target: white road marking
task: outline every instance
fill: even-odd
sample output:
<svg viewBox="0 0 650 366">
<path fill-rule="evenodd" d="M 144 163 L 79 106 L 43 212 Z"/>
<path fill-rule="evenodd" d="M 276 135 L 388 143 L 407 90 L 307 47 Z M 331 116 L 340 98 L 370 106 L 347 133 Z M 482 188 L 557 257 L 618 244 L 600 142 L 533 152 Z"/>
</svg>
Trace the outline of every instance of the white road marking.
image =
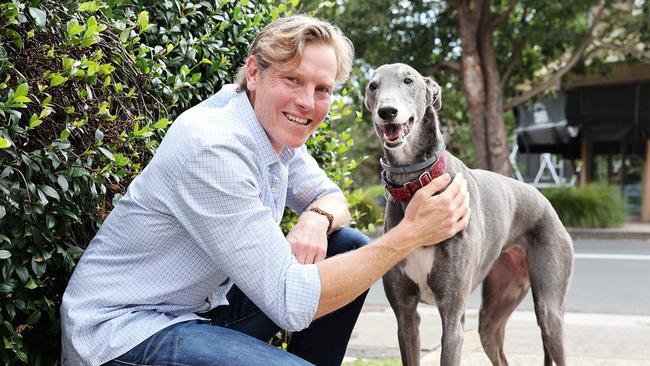
<svg viewBox="0 0 650 366">
<path fill-rule="evenodd" d="M 573 256 L 577 259 L 602 259 L 625 260 L 633 260 L 650 261 L 650 255 L 634 254 L 619 254 L 597 253 L 599 254 L 593 253 L 577 253 Z"/>
</svg>

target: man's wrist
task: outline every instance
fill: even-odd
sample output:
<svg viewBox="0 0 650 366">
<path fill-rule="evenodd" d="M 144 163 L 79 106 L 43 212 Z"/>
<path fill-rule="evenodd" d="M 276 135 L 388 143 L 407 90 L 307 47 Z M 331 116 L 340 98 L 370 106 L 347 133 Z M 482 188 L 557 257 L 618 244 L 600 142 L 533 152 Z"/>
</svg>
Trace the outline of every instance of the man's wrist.
<svg viewBox="0 0 650 366">
<path fill-rule="evenodd" d="M 327 223 L 326 232 L 327 234 L 328 232 L 328 235 L 332 228 L 334 219 L 332 214 L 326 211 L 321 209 L 318 207 L 311 207 L 305 212 L 307 213 L 311 213 L 317 215 Z"/>
</svg>

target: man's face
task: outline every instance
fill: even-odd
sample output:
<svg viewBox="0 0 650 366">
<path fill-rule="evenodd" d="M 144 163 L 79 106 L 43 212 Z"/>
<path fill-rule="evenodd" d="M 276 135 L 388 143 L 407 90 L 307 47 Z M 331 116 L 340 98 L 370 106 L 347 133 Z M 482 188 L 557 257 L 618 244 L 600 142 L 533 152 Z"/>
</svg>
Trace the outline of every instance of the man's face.
<svg viewBox="0 0 650 366">
<path fill-rule="evenodd" d="M 294 70 L 282 71 L 272 65 L 262 72 L 253 56 L 247 61 L 247 87 L 249 91 L 250 99 L 257 118 L 261 123 L 274 148 L 278 153 L 284 145 L 295 149 L 302 145 L 313 131 L 321 124 L 327 115 L 331 99 L 331 92 L 334 87 L 337 69 L 337 61 L 335 53 L 331 46 L 321 43 L 307 43 L 304 48 L 300 65 Z"/>
</svg>

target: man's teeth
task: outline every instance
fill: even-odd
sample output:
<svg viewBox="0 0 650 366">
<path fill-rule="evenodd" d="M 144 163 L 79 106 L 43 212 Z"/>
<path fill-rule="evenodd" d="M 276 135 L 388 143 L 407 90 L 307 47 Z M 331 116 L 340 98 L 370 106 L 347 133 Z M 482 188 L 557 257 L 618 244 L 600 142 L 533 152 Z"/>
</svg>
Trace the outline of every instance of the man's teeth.
<svg viewBox="0 0 650 366">
<path fill-rule="evenodd" d="M 309 123 L 309 119 L 302 119 L 289 114 L 286 114 L 285 112 L 285 116 L 291 121 L 295 123 L 303 125 L 307 125 Z"/>
</svg>

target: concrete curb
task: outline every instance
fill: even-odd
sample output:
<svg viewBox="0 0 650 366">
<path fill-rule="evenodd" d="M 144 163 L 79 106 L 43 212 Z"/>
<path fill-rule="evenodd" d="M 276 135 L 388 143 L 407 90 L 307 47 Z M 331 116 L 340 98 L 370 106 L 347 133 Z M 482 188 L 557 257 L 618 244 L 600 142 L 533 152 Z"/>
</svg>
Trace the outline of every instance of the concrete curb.
<svg viewBox="0 0 650 366">
<path fill-rule="evenodd" d="M 571 229 L 567 229 L 569 233 L 574 240 L 629 240 L 646 241 L 650 243 L 650 232 L 634 231 L 625 231 L 613 229 L 577 229 L 573 228 Z"/>
<path fill-rule="evenodd" d="M 567 227 L 566 229 L 574 240 L 626 240 L 645 241 L 650 244 L 650 223 L 632 223 L 630 224 L 626 224 L 620 228 L 591 229 L 583 228 L 575 228 Z M 382 232 L 381 228 L 378 228 L 376 232 L 367 234 L 373 239 L 381 236 Z"/>
<path fill-rule="evenodd" d="M 574 240 L 629 240 L 646 241 L 650 242 L 650 223 L 629 222 L 624 224 L 621 228 L 607 228 L 599 229 L 575 228 L 567 227 L 567 230 Z"/>
</svg>

